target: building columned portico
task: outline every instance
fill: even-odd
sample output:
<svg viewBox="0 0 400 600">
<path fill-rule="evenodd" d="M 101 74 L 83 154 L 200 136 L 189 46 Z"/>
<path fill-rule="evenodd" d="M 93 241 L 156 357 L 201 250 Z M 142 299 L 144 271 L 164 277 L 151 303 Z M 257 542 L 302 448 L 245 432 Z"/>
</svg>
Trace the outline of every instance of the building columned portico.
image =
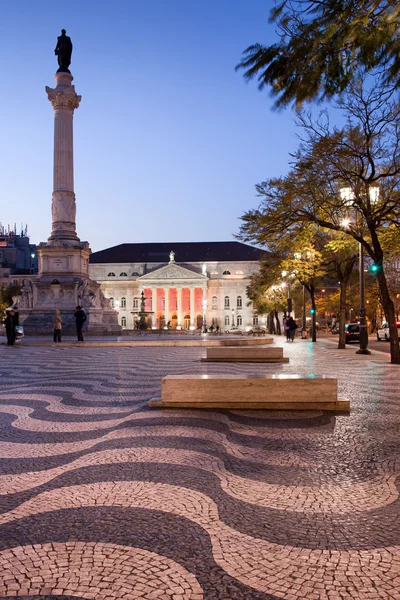
<svg viewBox="0 0 400 600">
<path fill-rule="evenodd" d="M 173 329 L 194 329 L 203 325 L 203 319 L 206 312 L 206 299 L 207 291 L 205 287 L 198 287 L 172 284 L 168 285 L 164 285 L 161 287 L 149 287 L 139 288 L 139 295 L 143 291 L 145 298 L 145 311 L 153 313 L 149 318 L 149 324 L 153 328 L 159 329 L 164 327 L 169 324 Z M 131 312 L 135 315 L 135 309 Z"/>
<path fill-rule="evenodd" d="M 118 322 L 125 329 L 134 329 L 141 319 L 143 310 L 148 327 L 155 329 L 167 328 L 180 330 L 201 329 L 204 324 L 226 330 L 242 329 L 248 330 L 257 325 L 264 326 L 264 318 L 255 314 L 246 293 L 251 275 L 259 270 L 259 261 L 262 251 L 239 242 L 208 242 L 186 243 L 170 243 L 124 244 L 92 254 L 89 267 L 91 276 L 101 283 L 101 289 L 118 313 Z M 142 303 L 142 292 L 144 296 L 144 307 Z"/>
</svg>

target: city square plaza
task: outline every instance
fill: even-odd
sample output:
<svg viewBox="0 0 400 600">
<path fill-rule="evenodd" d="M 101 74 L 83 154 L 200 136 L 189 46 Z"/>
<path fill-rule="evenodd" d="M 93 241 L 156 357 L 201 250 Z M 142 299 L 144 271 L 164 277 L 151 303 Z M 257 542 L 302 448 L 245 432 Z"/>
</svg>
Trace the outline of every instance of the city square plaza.
<svg viewBox="0 0 400 600">
<path fill-rule="evenodd" d="M 135 598 L 239 600 L 306 599 L 400 599 L 399 459 L 399 422 L 398 366 L 389 365 L 389 354 L 373 351 L 370 356 L 356 355 L 353 348 L 338 351 L 332 340 L 284 342 L 283 337 L 275 337 L 273 347 L 283 346 L 288 364 L 203 363 L 206 348 L 171 345 L 178 336 L 165 335 L 165 345 L 139 345 L 156 337 L 151 334 L 135 337 L 136 345 L 119 347 L 108 338 L 93 338 L 93 342 L 52 344 L 42 338 L 27 338 L 12 348 L 0 344 L 1 385 L 0 402 L 1 509 L 0 522 L 0 597 L 27 599 Z M 351 400 L 351 414 L 311 411 L 150 409 L 147 402 L 160 395 L 162 377 L 173 374 L 232 375 L 332 375 L 338 378 L 339 398 Z M 215 339 L 195 334 L 192 339 Z"/>
<path fill-rule="evenodd" d="M 250 276 L 257 270 L 260 251 L 236 242 L 156 244 L 124 244 L 94 254 L 90 267 L 91 249 L 77 234 L 73 166 L 73 113 L 80 103 L 69 68 L 73 46 L 64 29 L 55 47 L 59 63 L 55 88 L 45 88 L 54 113 L 54 149 L 51 237 L 38 245 L 38 275 L 27 280 L 15 301 L 27 336 L 13 345 L 0 344 L 0 598 L 63 600 L 97 599 L 224 600 L 273 600 L 400 599 L 399 452 L 399 367 L 391 364 L 385 351 L 358 356 L 352 349 L 337 350 L 333 340 L 283 342 L 283 338 L 199 334 L 211 325 L 245 331 L 259 325 L 245 295 Z M 74 310 L 78 304 L 85 309 L 90 337 L 78 343 L 67 335 L 74 329 Z M 63 343 L 54 344 L 37 333 L 51 333 L 54 310 L 61 311 Z M 134 329 L 138 320 L 147 332 L 121 336 L 123 328 Z M 265 401 L 275 394 L 271 407 L 265 411 Z M 271 362 L 238 362 L 249 358 Z"/>
</svg>

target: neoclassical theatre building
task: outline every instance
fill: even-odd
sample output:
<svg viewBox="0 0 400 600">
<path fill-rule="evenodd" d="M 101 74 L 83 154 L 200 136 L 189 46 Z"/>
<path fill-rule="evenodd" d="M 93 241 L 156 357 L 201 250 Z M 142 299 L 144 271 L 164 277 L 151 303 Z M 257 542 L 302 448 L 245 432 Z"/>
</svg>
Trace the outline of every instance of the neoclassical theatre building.
<svg viewBox="0 0 400 600">
<path fill-rule="evenodd" d="M 110 299 L 118 314 L 119 323 L 125 329 L 134 329 L 141 309 L 141 294 L 144 293 L 146 316 L 148 326 L 154 329 L 164 328 L 168 323 L 170 328 L 192 330 L 201 328 L 204 322 L 208 327 L 217 325 L 224 330 L 239 329 L 248 330 L 257 325 L 264 325 L 264 318 L 254 314 L 246 293 L 249 277 L 259 269 L 259 260 L 263 251 L 236 241 L 227 242 L 126 243 L 91 254 L 89 271 L 90 277 L 100 283 L 105 296 Z"/>
</svg>

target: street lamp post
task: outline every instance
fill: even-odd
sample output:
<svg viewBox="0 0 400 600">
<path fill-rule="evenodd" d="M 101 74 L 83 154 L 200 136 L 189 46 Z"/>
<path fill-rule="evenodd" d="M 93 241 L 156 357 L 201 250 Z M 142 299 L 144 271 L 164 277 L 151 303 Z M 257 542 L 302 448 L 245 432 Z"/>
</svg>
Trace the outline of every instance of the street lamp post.
<svg viewBox="0 0 400 600">
<path fill-rule="evenodd" d="M 355 353 L 368 355 L 372 353 L 368 349 L 368 335 L 366 314 L 365 301 L 365 284 L 364 261 L 364 249 L 363 244 L 359 241 L 359 284 L 360 296 L 359 319 L 359 348 Z M 355 197 L 352 188 L 342 188 L 340 191 L 342 199 L 345 200 L 347 206 L 354 206 L 353 202 Z M 377 202 L 379 197 L 379 189 L 376 187 L 371 187 L 369 191 L 370 200 L 373 204 Z M 346 228 L 349 227 L 351 221 L 347 218 L 342 221 L 342 225 Z"/>
<path fill-rule="evenodd" d="M 292 312 L 292 308 L 291 289 L 290 278 L 288 277 L 288 279 L 286 283 L 288 289 L 287 300 L 287 306 L 288 318 L 291 314 Z M 284 278 L 288 276 L 288 271 L 282 271 L 282 277 Z"/>
<path fill-rule="evenodd" d="M 234 316 L 235 312 L 233 307 L 232 310 L 232 330 L 235 326 L 235 321 Z"/>
<path fill-rule="evenodd" d="M 359 342 L 360 346 L 356 353 L 359 354 L 372 354 L 368 349 L 368 335 L 366 314 L 365 301 L 365 284 L 364 261 L 364 250 L 363 246 L 360 241 L 359 248 L 359 275 L 360 297 L 360 322 L 359 329 L 360 327 Z"/>
<path fill-rule="evenodd" d="M 306 330 L 306 287 L 303 283 L 303 305 L 302 324 L 302 339 L 307 339 Z"/>
</svg>

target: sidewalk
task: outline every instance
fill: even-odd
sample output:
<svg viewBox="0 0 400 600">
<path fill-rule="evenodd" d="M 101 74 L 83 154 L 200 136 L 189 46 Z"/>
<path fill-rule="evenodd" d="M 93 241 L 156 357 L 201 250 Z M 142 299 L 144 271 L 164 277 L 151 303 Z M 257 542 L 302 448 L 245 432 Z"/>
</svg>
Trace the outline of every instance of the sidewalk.
<svg viewBox="0 0 400 600">
<path fill-rule="evenodd" d="M 397 366 L 390 366 L 387 354 L 356 355 L 354 347 L 339 352 L 331 340 L 285 342 L 283 337 L 276 338 L 275 345 L 282 345 L 291 362 L 273 365 L 201 363 L 204 348 L 156 347 L 86 347 L 82 352 L 70 345 L 0 347 L 0 597 L 81 599 L 238 600 L 400 600 L 400 533 L 399 510 L 400 442 L 400 399 Z M 148 399 L 159 394 L 163 375 L 184 373 L 275 374 L 294 373 L 338 376 L 339 397 L 352 400 L 350 416 L 334 416 L 321 412 L 148 410 Z"/>
</svg>

